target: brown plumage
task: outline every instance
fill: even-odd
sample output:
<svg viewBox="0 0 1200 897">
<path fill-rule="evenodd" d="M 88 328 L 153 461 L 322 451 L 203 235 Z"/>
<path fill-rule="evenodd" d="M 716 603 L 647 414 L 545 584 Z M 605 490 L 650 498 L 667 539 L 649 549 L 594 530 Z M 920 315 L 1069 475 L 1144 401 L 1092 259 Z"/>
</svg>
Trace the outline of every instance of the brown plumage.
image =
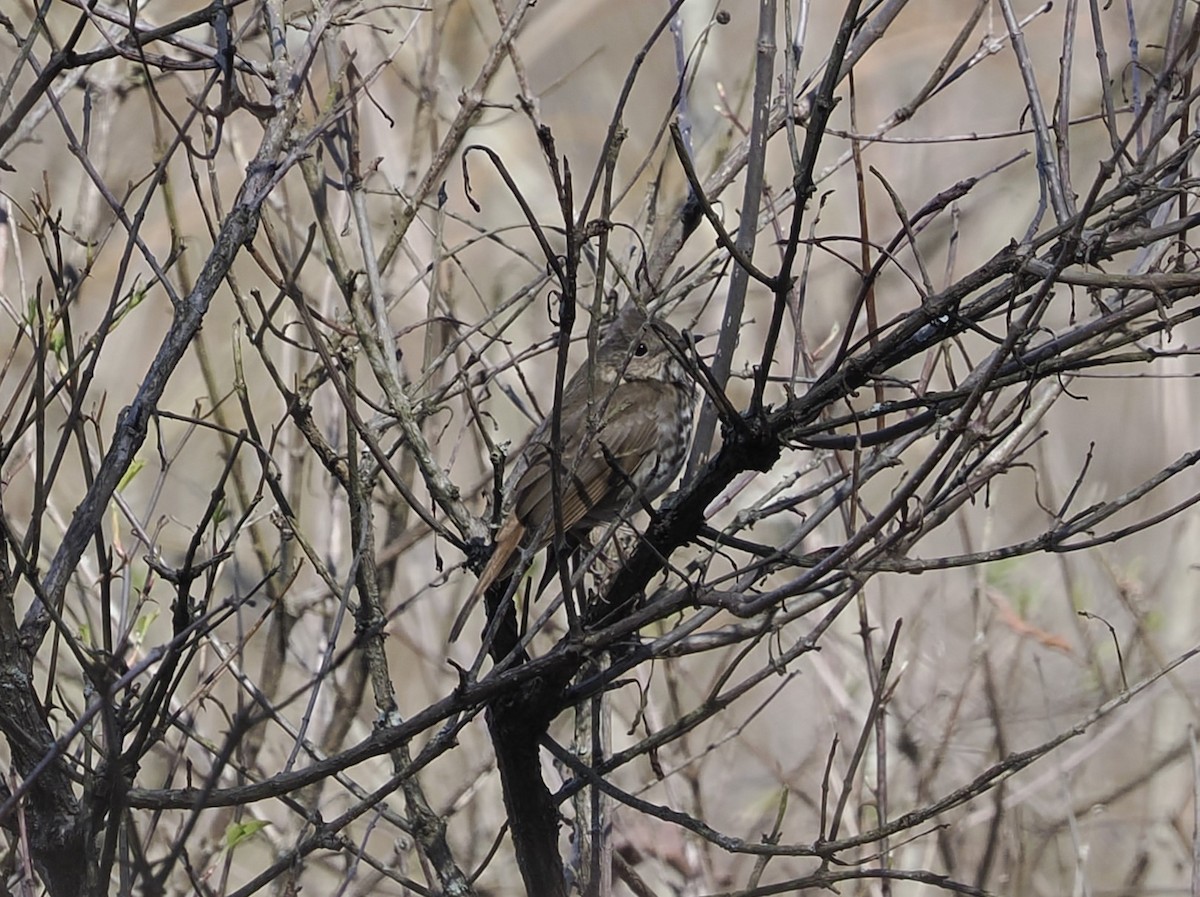
<svg viewBox="0 0 1200 897">
<path fill-rule="evenodd" d="M 561 531 L 569 541 L 577 541 L 593 527 L 615 520 L 622 512 L 659 496 L 680 472 L 691 431 L 694 390 L 686 371 L 659 333 L 681 346 L 679 333 L 664 323 L 651 324 L 631 302 L 608 328 L 593 361 L 576 372 L 564 388 L 560 421 L 561 462 L 558 473 L 561 492 Z M 551 448 L 551 415 L 542 421 L 518 457 L 504 505 L 509 511 L 496 537 L 494 551 L 451 630 L 451 640 L 457 638 L 474 605 L 492 583 L 514 572 L 522 548 L 534 553 L 552 543 L 555 534 Z M 598 415 L 599 425 L 588 432 L 590 391 L 592 415 Z"/>
</svg>

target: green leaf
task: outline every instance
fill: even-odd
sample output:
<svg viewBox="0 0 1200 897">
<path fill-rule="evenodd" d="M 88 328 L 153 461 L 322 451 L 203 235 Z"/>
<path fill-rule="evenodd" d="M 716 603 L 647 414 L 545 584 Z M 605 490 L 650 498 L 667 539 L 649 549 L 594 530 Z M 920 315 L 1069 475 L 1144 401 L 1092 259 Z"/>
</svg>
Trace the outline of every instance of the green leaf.
<svg viewBox="0 0 1200 897">
<path fill-rule="evenodd" d="M 48 338 L 48 344 L 51 351 L 56 358 L 60 357 L 65 345 L 65 334 L 62 328 L 56 327 L 50 331 Z"/>
<path fill-rule="evenodd" d="M 159 612 L 157 611 L 139 616 L 135 624 L 132 636 L 133 643 L 139 646 L 144 643 L 148 631 L 153 622 L 157 619 Z"/>
<path fill-rule="evenodd" d="M 131 482 L 145 465 L 145 462 L 139 459 L 135 459 L 117 485 L 117 491 L 122 492 L 127 485 Z"/>
<path fill-rule="evenodd" d="M 225 834 L 225 848 L 231 851 L 242 843 L 250 839 L 270 823 L 264 820 L 251 819 L 240 823 L 231 823 L 227 828 Z"/>
</svg>

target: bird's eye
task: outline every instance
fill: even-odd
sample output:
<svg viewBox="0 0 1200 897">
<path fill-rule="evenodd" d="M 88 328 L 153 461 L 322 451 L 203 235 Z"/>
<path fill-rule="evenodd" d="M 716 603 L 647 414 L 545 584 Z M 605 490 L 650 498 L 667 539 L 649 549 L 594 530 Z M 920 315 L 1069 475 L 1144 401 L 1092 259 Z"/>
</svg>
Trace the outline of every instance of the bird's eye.
<svg viewBox="0 0 1200 897">
<path fill-rule="evenodd" d="M 634 353 L 636 357 L 643 357 L 647 355 L 649 350 L 647 344 L 643 342 L 638 345 Z"/>
</svg>

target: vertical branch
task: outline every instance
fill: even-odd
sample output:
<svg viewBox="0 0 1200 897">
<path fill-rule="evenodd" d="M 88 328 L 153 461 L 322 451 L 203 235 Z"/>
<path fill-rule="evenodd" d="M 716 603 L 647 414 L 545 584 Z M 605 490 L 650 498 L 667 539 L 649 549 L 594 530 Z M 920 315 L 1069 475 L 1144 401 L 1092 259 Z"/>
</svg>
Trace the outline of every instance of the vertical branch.
<svg viewBox="0 0 1200 897">
<path fill-rule="evenodd" d="M 1189 5 L 1183 0 L 1174 0 L 1167 24 L 1165 44 L 1163 48 L 1162 61 L 1164 72 L 1175 66 L 1184 46 L 1183 22 L 1186 9 Z M 1158 90 L 1154 100 L 1153 111 L 1149 124 L 1149 133 L 1155 135 L 1161 133 L 1174 88 L 1173 84 L 1168 90 Z M 1149 147 L 1145 165 L 1152 168 L 1157 160 L 1162 142 L 1158 141 Z"/>
<path fill-rule="evenodd" d="M 876 726 L 879 719 L 884 713 L 889 695 L 887 684 L 893 663 L 902 621 L 898 620 L 893 629 L 877 672 L 873 668 L 871 674 L 873 679 L 871 699 L 860 729 L 859 735 L 844 776 L 838 800 L 833 812 L 828 836 L 830 840 L 836 840 L 853 787 L 853 781 L 857 774 L 872 734 L 877 734 Z"/>
<path fill-rule="evenodd" d="M 999 0 L 1000 5 L 1025 88 L 1034 130 L 1038 164 L 1039 180 L 1044 196 L 1048 196 L 1057 224 L 1062 224 L 1071 217 L 1062 178 L 1050 136 L 1048 123 L 1032 63 L 1024 37 L 1024 32 L 1013 11 L 1010 0 Z M 1040 222 L 1040 212 L 1030 224 L 1024 239 L 1028 241 L 1037 230 Z"/>
<path fill-rule="evenodd" d="M 672 3 L 673 16 L 670 21 L 670 30 L 672 37 L 677 82 L 676 93 L 676 107 L 680 133 L 689 158 L 694 159 L 692 140 L 692 121 L 690 111 L 690 99 L 687 87 L 687 73 L 683 19 L 680 13 L 681 4 Z"/>
<path fill-rule="evenodd" d="M 879 319 L 874 286 L 876 281 L 869 274 L 872 268 L 869 212 L 865 188 L 861 142 L 858 138 L 857 100 L 854 75 L 852 71 L 848 76 L 849 110 L 850 126 L 852 134 L 851 143 L 856 191 L 859 228 L 860 271 L 862 276 L 867 279 L 863 286 L 867 323 L 867 338 L 870 345 L 876 345 L 879 337 Z M 885 396 L 883 383 L 875 383 L 875 398 L 878 403 L 883 403 Z M 881 415 L 876 422 L 876 429 L 882 429 L 885 424 L 885 417 Z M 917 251 L 915 244 L 912 250 Z"/>
<path fill-rule="evenodd" d="M 348 493 L 353 540 L 358 558 L 355 583 L 359 598 L 357 629 L 364 641 L 363 647 L 369 679 L 372 685 L 378 719 L 394 724 L 400 717 L 384 647 L 386 619 L 380 588 L 381 575 L 377 562 L 370 483 L 351 454 Z M 470 887 L 462 870 L 455 861 L 447 840 L 447 820 L 432 809 L 413 765 L 409 745 L 405 741 L 391 751 L 393 773 L 401 779 L 410 829 L 422 852 L 432 864 L 444 893 L 458 897 L 470 893 Z"/>
<path fill-rule="evenodd" d="M 1070 145 L 1070 120 L 1072 77 L 1076 31 L 1078 16 L 1078 0 L 1067 0 L 1064 16 L 1064 28 L 1059 68 L 1059 81 L 1054 126 L 1057 161 L 1057 169 L 1061 178 L 1064 207 L 1068 215 L 1075 215 L 1075 196 L 1071 184 Z"/>
<path fill-rule="evenodd" d="M 760 0 L 757 38 L 752 120 L 739 225 L 735 245 L 740 255 L 748 260 L 752 259 L 758 228 L 758 212 L 762 197 L 769 126 L 776 46 L 776 0 Z M 746 295 L 750 274 L 743 265 L 735 265 L 730 279 L 715 356 L 710 366 L 714 386 L 723 390 L 727 385 L 742 323 Z M 696 424 L 693 445 L 684 476 L 685 483 L 691 479 L 708 457 L 712 447 L 718 413 L 716 405 L 706 397 Z"/>
<path fill-rule="evenodd" d="M 773 312 L 763 352 L 757 369 L 751 406 L 756 411 L 761 408 L 766 385 L 787 304 L 795 261 L 798 254 L 804 212 L 816 188 L 814 174 L 817 157 L 827 124 L 835 104 L 834 92 L 840 80 L 852 70 L 856 54 L 851 38 L 858 24 L 860 0 L 848 0 L 820 85 L 811 95 L 811 117 L 807 125 L 804 146 L 797 166 L 793 168 L 792 188 L 793 194 L 792 218 L 779 273 L 776 279 Z M 898 13 L 898 6 L 880 10 L 876 18 L 883 17 L 883 23 L 875 22 L 875 28 L 886 27 L 887 16 Z M 871 30 L 865 29 L 856 41 L 860 50 Z"/>
<path fill-rule="evenodd" d="M 573 797 L 574 813 L 575 875 L 580 882 L 583 897 L 609 897 L 612 886 L 612 860 L 611 799 L 595 784 L 590 784 Z M 597 772 L 611 753 L 611 712 L 608 694 L 601 693 L 575 707 L 574 751 L 579 765 Z M 576 681 L 585 681 L 603 673 L 607 665 L 607 655 L 600 655 L 583 667 Z"/>
<path fill-rule="evenodd" d="M 1128 43 L 1130 54 L 1129 74 L 1133 113 L 1137 122 L 1137 132 L 1134 140 L 1135 154 L 1138 158 L 1142 157 L 1145 150 L 1145 141 L 1143 130 L 1145 123 L 1142 89 L 1142 64 L 1134 0 L 1126 0 L 1125 7 L 1129 38 Z"/>
<path fill-rule="evenodd" d="M 1102 18 L 1098 0 L 1089 0 L 1089 7 L 1100 85 L 1100 94 L 1104 110 L 1103 119 L 1109 140 L 1110 147 L 1115 153 L 1122 143 L 1117 132 L 1117 122 L 1113 99 L 1115 86 L 1108 63 L 1108 55 L 1105 43 Z M 1127 169 L 1127 161 L 1122 154 L 1117 157 L 1122 171 Z"/>
<path fill-rule="evenodd" d="M 86 829 L 63 756 L 59 754 L 38 776 L 18 813 L 34 864 L 52 897 L 76 897 L 85 893 L 85 884 L 91 876 Z M 14 768 L 24 779 L 34 775 L 46 757 L 53 755 L 54 738 L 35 693 L 31 661 L 21 662 L 27 655 L 22 646 L 13 603 L 18 582 L 9 559 L 9 534 L 6 529 L 0 541 L 0 659 L 0 728 L 9 744 Z M 19 829 L 16 813 L 0 817 L 0 825 L 15 833 Z M 0 520 L 4 511 L 2 490 L 0 490 Z"/>
<path fill-rule="evenodd" d="M 495 749 L 505 808 L 512 832 L 516 860 L 529 897 L 567 897 L 564 868 L 558 848 L 559 816 L 557 806 L 541 775 L 540 740 L 550 721 L 548 697 L 552 704 L 557 691 L 552 680 L 547 680 L 528 693 L 507 696 L 492 702 L 487 714 L 488 729 Z"/>
<path fill-rule="evenodd" d="M 1188 726 L 1187 739 L 1191 764 L 1193 803 L 1193 821 L 1191 887 L 1191 894 L 1200 894 L 1200 749 L 1197 744 L 1195 724 Z"/>
</svg>

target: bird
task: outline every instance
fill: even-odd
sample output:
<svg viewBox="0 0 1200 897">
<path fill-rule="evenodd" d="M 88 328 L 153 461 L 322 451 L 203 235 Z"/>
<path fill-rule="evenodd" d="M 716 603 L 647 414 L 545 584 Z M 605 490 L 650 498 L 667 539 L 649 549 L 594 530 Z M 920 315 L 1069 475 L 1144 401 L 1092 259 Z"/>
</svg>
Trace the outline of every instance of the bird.
<svg viewBox="0 0 1200 897">
<path fill-rule="evenodd" d="M 578 544 L 593 527 L 612 522 L 628 510 L 659 497 L 681 471 L 691 434 L 696 387 L 681 357 L 682 335 L 667 323 L 649 318 L 633 303 L 628 301 L 602 336 L 595 357 L 577 371 L 564 387 L 559 418 L 559 446 L 560 530 L 567 545 Z M 450 641 L 457 639 L 474 606 L 492 584 L 515 571 L 522 551 L 531 555 L 551 544 L 555 537 L 552 414 L 541 421 L 519 455 L 502 508 L 508 510 L 494 540 L 494 550 L 451 629 Z"/>
</svg>

